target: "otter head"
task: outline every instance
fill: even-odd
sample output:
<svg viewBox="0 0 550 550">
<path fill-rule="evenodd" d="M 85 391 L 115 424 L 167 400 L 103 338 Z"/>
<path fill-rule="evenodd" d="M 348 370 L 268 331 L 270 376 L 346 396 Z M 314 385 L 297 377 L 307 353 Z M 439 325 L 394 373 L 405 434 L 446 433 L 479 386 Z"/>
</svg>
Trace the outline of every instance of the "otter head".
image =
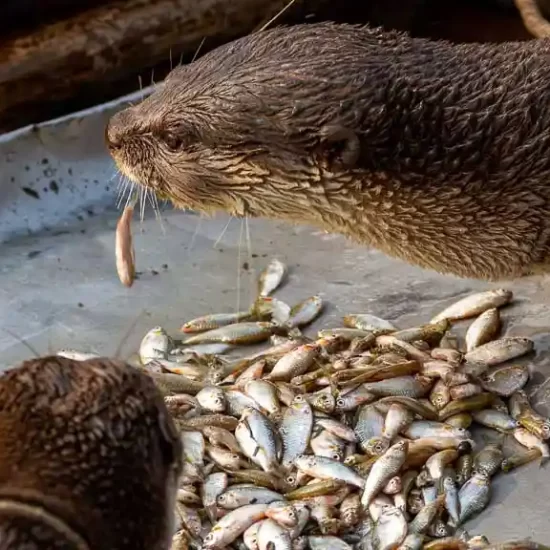
<svg viewBox="0 0 550 550">
<path fill-rule="evenodd" d="M 46 357 L 26 362 L 0 377 L 0 534 L 8 521 L 12 532 L 15 520 L 42 524 L 62 537 L 83 541 L 78 547 L 160 550 L 169 547 L 173 529 L 174 510 L 178 479 L 181 472 L 181 442 L 161 396 L 150 377 L 122 362 L 103 359 L 76 361 L 61 357 Z"/>
<path fill-rule="evenodd" d="M 171 199 L 176 206 L 205 212 L 223 210 L 237 216 L 243 215 L 291 218 L 307 221 L 309 210 L 329 201 L 332 181 L 335 192 L 351 180 L 341 169 L 353 166 L 359 152 L 358 140 L 353 131 L 359 115 L 353 109 L 355 89 L 364 85 L 364 77 L 350 83 L 349 64 L 342 64 L 342 55 L 354 57 L 353 47 L 341 48 L 342 32 L 348 39 L 356 29 L 326 24 L 313 27 L 308 25 L 277 29 L 254 34 L 217 48 L 191 64 L 174 69 L 152 94 L 140 103 L 117 113 L 110 120 L 106 129 L 107 145 L 121 172 L 131 180 Z M 340 175 L 348 179 L 334 183 Z"/>
</svg>

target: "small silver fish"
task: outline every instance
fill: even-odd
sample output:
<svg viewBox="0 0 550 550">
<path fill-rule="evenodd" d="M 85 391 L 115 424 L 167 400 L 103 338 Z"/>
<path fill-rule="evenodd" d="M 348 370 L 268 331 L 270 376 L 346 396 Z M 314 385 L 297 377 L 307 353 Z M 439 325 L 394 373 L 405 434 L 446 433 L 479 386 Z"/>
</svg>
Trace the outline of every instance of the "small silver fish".
<svg viewBox="0 0 550 550">
<path fill-rule="evenodd" d="M 145 365 L 156 359 L 165 359 L 173 345 L 172 341 L 164 329 L 160 326 L 156 326 L 147 333 L 142 340 L 139 347 L 139 355 L 141 363 Z"/>
<path fill-rule="evenodd" d="M 292 528 L 296 526 L 298 522 L 298 514 L 293 504 L 282 500 L 274 501 L 269 504 L 266 512 L 266 516 L 281 525 L 288 528 Z"/>
<path fill-rule="evenodd" d="M 291 550 L 292 546 L 290 534 L 287 530 L 272 519 L 267 519 L 262 521 L 258 532 L 258 542 L 259 550 Z"/>
<path fill-rule="evenodd" d="M 513 297 L 513 293 L 505 289 L 493 289 L 470 295 L 456 302 L 431 319 L 430 323 L 434 323 L 444 319 L 455 321 L 470 318 L 479 315 L 488 309 L 501 307 L 509 303 Z"/>
<path fill-rule="evenodd" d="M 494 366 L 509 360 L 519 357 L 532 351 L 534 347 L 534 342 L 528 338 L 518 337 L 507 337 L 489 342 L 472 350 L 465 355 L 465 361 L 474 363 L 479 362 L 489 366 Z"/>
<path fill-rule="evenodd" d="M 461 488 L 459 492 L 460 512 L 460 519 L 459 523 L 462 524 L 485 509 L 489 503 L 491 496 L 491 485 L 489 476 L 481 473 L 475 473 Z"/>
<path fill-rule="evenodd" d="M 398 509 L 392 506 L 385 506 L 376 523 L 373 537 L 375 546 L 378 550 L 394 550 L 404 541 L 408 531 L 407 522 L 402 512 Z"/>
<path fill-rule="evenodd" d="M 217 497 L 217 504 L 222 508 L 228 510 L 232 510 L 248 504 L 269 504 L 275 501 L 280 501 L 283 497 L 278 493 L 269 489 L 248 484 L 241 484 L 231 486 Z"/>
<path fill-rule="evenodd" d="M 509 397 L 516 392 L 524 387 L 527 383 L 529 379 L 529 371 L 526 366 L 514 365 L 502 365 L 489 370 L 480 376 L 480 383 L 483 388 L 502 397 Z"/>
<path fill-rule="evenodd" d="M 376 407 L 372 405 L 364 405 L 360 411 L 354 429 L 355 434 L 362 449 L 369 454 L 374 456 L 378 456 L 382 454 L 388 449 L 390 442 L 387 438 L 383 437 L 384 424 L 385 418 Z"/>
<path fill-rule="evenodd" d="M 390 322 L 384 319 L 368 314 L 351 314 L 344 316 L 343 320 L 346 327 L 377 333 L 385 332 L 387 333 L 396 331 L 399 329 Z"/>
<path fill-rule="evenodd" d="M 222 389 L 216 386 L 207 386 L 199 391 L 195 397 L 202 408 L 210 412 L 217 413 L 224 413 L 226 406 L 225 392 Z"/>
<path fill-rule="evenodd" d="M 312 431 L 313 421 L 313 414 L 310 404 L 301 396 L 297 396 L 288 408 L 284 412 L 282 421 L 279 430 L 282 439 L 283 447 L 283 453 L 281 463 L 283 467 L 287 468 L 291 466 L 296 458 L 304 453 L 308 447 Z"/>
<path fill-rule="evenodd" d="M 320 296 L 315 295 L 292 307 L 288 321 L 286 322 L 286 326 L 293 328 L 301 327 L 310 323 L 321 313 L 324 305 L 323 301 Z"/>
<path fill-rule="evenodd" d="M 445 497 L 445 506 L 454 525 L 458 525 L 460 521 L 460 502 L 458 494 L 458 489 L 452 476 L 446 474 L 442 479 L 442 487 Z"/>
<path fill-rule="evenodd" d="M 358 487 L 362 489 L 365 485 L 365 479 L 359 475 L 351 468 L 337 461 L 324 457 L 320 457 L 309 455 L 301 455 L 295 459 L 294 463 L 297 468 L 310 476 L 320 479 L 327 479 L 338 480 Z"/>
<path fill-rule="evenodd" d="M 352 547 L 344 541 L 339 537 L 331 536 L 308 536 L 308 542 L 310 550 L 352 550 Z"/>
<path fill-rule="evenodd" d="M 268 506 L 267 504 L 255 504 L 243 506 L 230 512 L 221 518 L 212 528 L 208 535 L 204 538 L 203 545 L 204 549 L 222 548 L 231 544 L 247 529 L 253 524 L 260 520 L 264 519 Z"/>
<path fill-rule="evenodd" d="M 490 341 L 496 336 L 500 329 L 500 316 L 498 308 L 490 308 L 480 315 L 477 318 L 470 326 L 467 331 L 465 337 L 466 351 L 469 352 L 482 345 Z"/>
<path fill-rule="evenodd" d="M 277 395 L 277 388 L 271 383 L 265 380 L 252 380 L 247 382 L 244 390 L 247 395 L 256 401 L 261 408 L 265 411 L 272 414 L 280 412 L 280 404 Z"/>
<path fill-rule="evenodd" d="M 77 361 L 86 361 L 91 359 L 95 359 L 100 357 L 100 355 L 90 352 L 82 352 L 77 350 L 69 349 L 61 349 L 55 354 L 59 357 L 63 357 Z"/>
<path fill-rule="evenodd" d="M 224 472 L 218 472 L 209 474 L 201 485 L 201 493 L 202 503 L 206 513 L 211 523 L 214 523 L 216 519 L 216 515 L 217 497 L 225 491 L 228 485 L 228 475 Z"/>
<path fill-rule="evenodd" d="M 191 320 L 182 325 L 180 331 L 188 334 L 193 333 L 197 333 L 220 328 L 232 324 L 247 321 L 252 317 L 249 311 L 240 311 L 242 312 L 230 313 L 221 313 L 202 316 Z"/>
<path fill-rule="evenodd" d="M 258 290 L 259 296 L 268 296 L 278 288 L 282 283 L 287 272 L 287 266 L 278 259 L 272 259 L 264 271 L 260 275 L 258 284 L 259 288 Z"/>
<path fill-rule="evenodd" d="M 479 411 L 473 411 L 471 414 L 474 420 L 481 425 L 503 432 L 509 432 L 520 426 L 519 422 L 515 420 L 508 415 L 500 411 L 493 409 L 484 409 Z"/>
<path fill-rule="evenodd" d="M 488 444 L 483 448 L 474 456 L 473 469 L 476 472 L 484 474 L 489 477 L 494 476 L 501 468 L 504 457 L 502 450 L 499 444 Z"/>
<path fill-rule="evenodd" d="M 318 355 L 319 347 L 315 344 L 308 344 L 302 345 L 286 354 L 278 360 L 269 374 L 265 379 L 273 381 L 288 381 L 292 378 L 306 372 L 313 364 Z"/>
<path fill-rule="evenodd" d="M 366 482 L 364 486 L 364 490 L 361 501 L 363 506 L 367 507 L 376 495 L 385 485 L 391 478 L 398 474 L 406 459 L 408 450 L 408 442 L 404 440 L 395 444 L 386 451 L 374 464 L 371 469 Z"/>
<path fill-rule="evenodd" d="M 277 448 L 277 444 L 276 437 L 273 426 L 267 418 L 260 411 L 250 408 L 246 408 L 243 412 L 240 420 L 235 430 L 235 436 L 244 454 L 253 462 L 262 468 L 266 472 L 271 473 L 278 471 Z"/>
<path fill-rule="evenodd" d="M 407 408 L 397 403 L 391 404 L 385 419 L 384 426 L 382 433 L 383 437 L 391 441 L 404 429 L 405 429 L 414 421 L 414 414 Z"/>
</svg>

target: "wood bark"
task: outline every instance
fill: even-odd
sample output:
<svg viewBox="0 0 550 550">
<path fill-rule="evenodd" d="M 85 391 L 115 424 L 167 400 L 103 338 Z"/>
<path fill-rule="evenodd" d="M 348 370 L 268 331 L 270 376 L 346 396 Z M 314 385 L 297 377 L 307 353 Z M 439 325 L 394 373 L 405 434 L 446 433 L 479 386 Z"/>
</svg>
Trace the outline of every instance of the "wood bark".
<svg viewBox="0 0 550 550">
<path fill-rule="evenodd" d="M 92 88 L 111 86 L 113 82 L 135 75 L 141 70 L 172 57 L 176 63 L 181 54 L 192 54 L 204 40 L 208 48 L 249 33 L 287 6 L 290 0 L 125 0 L 94 8 L 65 20 L 46 25 L 29 34 L 0 40 L 0 131 L 29 123 L 40 103 L 69 100 L 79 94 L 89 94 Z M 328 0 L 297 0 L 285 11 L 283 21 L 298 19 Z"/>
</svg>

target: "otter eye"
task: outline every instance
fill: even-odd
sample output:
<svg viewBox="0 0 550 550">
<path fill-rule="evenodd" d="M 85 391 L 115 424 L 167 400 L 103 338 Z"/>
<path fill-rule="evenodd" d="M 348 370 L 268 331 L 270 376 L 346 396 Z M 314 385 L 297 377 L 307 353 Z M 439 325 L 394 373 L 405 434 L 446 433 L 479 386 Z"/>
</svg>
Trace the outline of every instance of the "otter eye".
<svg viewBox="0 0 550 550">
<path fill-rule="evenodd" d="M 183 140 L 180 136 L 170 133 L 166 132 L 161 135 L 162 140 L 170 150 L 175 151 L 182 149 L 183 144 Z"/>
</svg>

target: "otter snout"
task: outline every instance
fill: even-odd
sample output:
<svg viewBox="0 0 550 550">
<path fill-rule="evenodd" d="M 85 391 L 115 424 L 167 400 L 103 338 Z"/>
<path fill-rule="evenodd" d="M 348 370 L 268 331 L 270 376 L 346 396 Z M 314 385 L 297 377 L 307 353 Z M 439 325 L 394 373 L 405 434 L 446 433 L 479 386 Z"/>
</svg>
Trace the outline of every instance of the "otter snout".
<svg viewBox="0 0 550 550">
<path fill-rule="evenodd" d="M 124 135 L 127 134 L 128 130 L 132 123 L 133 114 L 130 107 L 114 114 L 109 120 L 105 128 L 105 141 L 107 146 L 110 151 L 115 151 L 121 148 L 124 139 Z"/>
</svg>

